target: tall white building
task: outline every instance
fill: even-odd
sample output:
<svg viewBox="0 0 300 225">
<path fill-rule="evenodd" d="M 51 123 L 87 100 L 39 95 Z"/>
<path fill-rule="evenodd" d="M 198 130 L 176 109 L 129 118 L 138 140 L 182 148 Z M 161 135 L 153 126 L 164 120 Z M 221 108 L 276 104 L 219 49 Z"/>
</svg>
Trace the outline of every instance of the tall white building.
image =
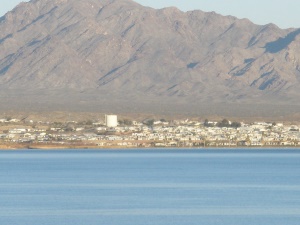
<svg viewBox="0 0 300 225">
<path fill-rule="evenodd" d="M 118 122 L 117 115 L 105 115 L 105 123 L 107 127 L 116 127 L 118 126 Z"/>
</svg>

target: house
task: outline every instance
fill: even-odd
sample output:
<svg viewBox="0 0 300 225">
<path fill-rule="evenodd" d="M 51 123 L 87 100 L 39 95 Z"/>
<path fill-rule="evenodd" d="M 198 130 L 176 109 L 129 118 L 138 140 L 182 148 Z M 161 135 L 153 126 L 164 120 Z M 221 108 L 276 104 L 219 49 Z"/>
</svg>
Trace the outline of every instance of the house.
<svg viewBox="0 0 300 225">
<path fill-rule="evenodd" d="M 14 123 L 20 122 L 20 120 L 18 119 L 12 119 L 8 121 Z"/>
<path fill-rule="evenodd" d="M 10 129 L 9 132 L 11 134 L 23 134 L 27 132 L 27 129 L 23 128 L 13 128 L 15 129 Z"/>
</svg>

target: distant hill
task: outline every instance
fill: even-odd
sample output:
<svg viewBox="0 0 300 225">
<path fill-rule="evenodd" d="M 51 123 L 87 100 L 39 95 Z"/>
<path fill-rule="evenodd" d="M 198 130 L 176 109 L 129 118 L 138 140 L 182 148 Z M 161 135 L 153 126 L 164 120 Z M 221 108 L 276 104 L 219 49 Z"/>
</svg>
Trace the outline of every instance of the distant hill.
<svg viewBox="0 0 300 225">
<path fill-rule="evenodd" d="M 2 110 L 40 110 L 98 110 L 120 112 L 174 113 L 201 114 L 216 114 L 250 116 L 255 114 L 273 116 L 300 112 L 300 29 L 281 29 L 273 24 L 259 26 L 246 19 L 240 19 L 230 16 L 222 16 L 212 12 L 193 11 L 183 12 L 175 8 L 166 8 L 158 10 L 142 6 L 130 0 L 32 0 L 27 3 L 21 3 L 13 10 L 0 19 L 0 102 Z"/>
</svg>

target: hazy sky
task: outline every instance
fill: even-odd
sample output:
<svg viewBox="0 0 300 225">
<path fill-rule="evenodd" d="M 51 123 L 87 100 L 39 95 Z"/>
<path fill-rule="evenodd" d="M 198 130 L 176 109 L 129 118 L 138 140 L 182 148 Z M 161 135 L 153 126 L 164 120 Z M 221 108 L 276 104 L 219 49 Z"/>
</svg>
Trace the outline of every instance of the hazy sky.
<svg viewBox="0 0 300 225">
<path fill-rule="evenodd" d="M 150 6 L 156 8 L 160 8 L 170 6 L 175 6 L 185 11 L 190 10 L 196 9 L 200 9 L 204 11 L 214 11 L 223 15 L 231 15 L 235 16 L 239 18 L 248 18 L 255 23 L 260 24 L 266 24 L 272 22 L 283 28 L 294 27 L 300 28 L 300 0 L 135 0 L 144 5 Z M 0 0 L 0 16 L 4 15 L 8 11 L 10 10 L 22 0 Z"/>
</svg>

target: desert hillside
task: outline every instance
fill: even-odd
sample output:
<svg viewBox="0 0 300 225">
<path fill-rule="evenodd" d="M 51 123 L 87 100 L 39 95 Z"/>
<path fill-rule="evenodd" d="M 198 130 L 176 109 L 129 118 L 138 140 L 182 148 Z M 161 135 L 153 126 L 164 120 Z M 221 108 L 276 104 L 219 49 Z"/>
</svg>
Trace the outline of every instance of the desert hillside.
<svg viewBox="0 0 300 225">
<path fill-rule="evenodd" d="M 27 3 L 22 3 L 0 19 L 0 102 L 2 110 L 75 110 L 127 112 L 210 114 L 215 113 L 248 115 L 261 114 L 277 116 L 298 113 L 300 106 L 300 29 L 281 29 L 273 24 L 259 26 L 246 19 L 241 20 L 231 16 L 222 16 L 212 12 L 195 11 L 183 12 L 175 8 L 154 9 L 140 5 L 130 0 L 32 0 Z"/>
</svg>

